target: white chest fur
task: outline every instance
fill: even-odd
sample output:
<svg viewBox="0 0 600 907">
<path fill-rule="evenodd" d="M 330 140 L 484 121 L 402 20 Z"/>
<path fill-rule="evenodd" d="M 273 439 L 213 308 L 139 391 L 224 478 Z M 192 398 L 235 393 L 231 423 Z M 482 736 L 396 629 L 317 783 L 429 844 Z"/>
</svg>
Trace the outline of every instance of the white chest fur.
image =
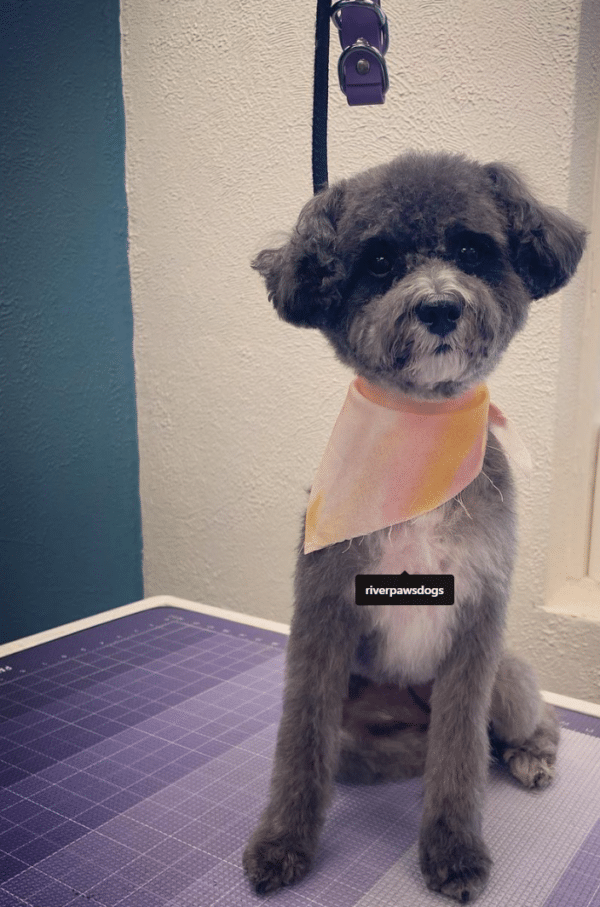
<svg viewBox="0 0 600 907">
<path fill-rule="evenodd" d="M 375 574 L 400 574 L 405 570 L 410 574 L 452 574 L 455 578 L 455 604 L 450 606 L 432 605 L 380 605 L 373 607 L 373 623 L 383 637 L 377 668 L 390 678 L 407 683 L 420 683 L 434 678 L 438 665 L 449 649 L 456 620 L 459 600 L 474 580 L 471 568 L 454 541 L 452 533 L 444 530 L 443 523 L 445 507 L 441 507 L 409 523 L 402 523 L 382 533 L 382 555 L 379 561 L 370 571 Z"/>
</svg>

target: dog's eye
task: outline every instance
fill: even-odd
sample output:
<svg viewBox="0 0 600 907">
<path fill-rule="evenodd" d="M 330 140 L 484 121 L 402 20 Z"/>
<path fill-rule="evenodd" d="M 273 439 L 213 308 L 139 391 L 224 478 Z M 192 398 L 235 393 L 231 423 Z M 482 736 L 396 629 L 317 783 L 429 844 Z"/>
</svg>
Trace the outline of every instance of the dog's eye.
<svg viewBox="0 0 600 907">
<path fill-rule="evenodd" d="M 367 252 L 364 259 L 366 268 L 372 276 L 379 278 L 387 277 L 392 270 L 394 261 L 394 254 L 386 244 L 377 242 Z"/>
<path fill-rule="evenodd" d="M 380 277 L 386 276 L 390 273 L 392 265 L 388 257 L 384 255 L 379 255 L 370 257 L 368 264 L 368 269 L 373 276 Z"/>
<path fill-rule="evenodd" d="M 479 234 L 469 230 L 459 229 L 450 233 L 448 237 L 448 250 L 450 255 L 461 269 L 467 273 L 484 277 L 490 270 L 495 272 L 498 262 L 497 248 L 493 239 L 485 234 Z"/>
<path fill-rule="evenodd" d="M 482 251 L 473 245 L 464 245 L 458 251 L 458 256 L 463 264 L 473 267 L 480 263 L 482 256 Z"/>
</svg>

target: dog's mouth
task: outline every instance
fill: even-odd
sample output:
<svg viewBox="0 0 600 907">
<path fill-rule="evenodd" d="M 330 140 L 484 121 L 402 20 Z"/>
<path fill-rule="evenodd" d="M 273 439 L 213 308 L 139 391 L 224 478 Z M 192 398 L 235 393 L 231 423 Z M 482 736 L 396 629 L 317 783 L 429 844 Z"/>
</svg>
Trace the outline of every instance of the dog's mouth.
<svg viewBox="0 0 600 907">
<path fill-rule="evenodd" d="M 393 350 L 392 359 L 394 371 L 403 371 L 407 368 L 415 372 L 427 371 L 431 369 L 437 374 L 441 370 L 445 375 L 453 377 L 456 370 L 462 373 L 464 365 L 464 361 L 461 349 L 457 348 L 456 344 L 443 341 L 436 344 L 427 344 L 428 349 L 422 349 L 417 358 L 415 351 L 415 345 L 414 341 L 410 341 L 401 348 Z"/>
<path fill-rule="evenodd" d="M 461 383 L 469 379 L 472 369 L 473 361 L 465 351 L 454 344 L 443 341 L 430 347 L 426 353 L 417 358 L 412 355 L 402 371 L 403 376 L 420 392 L 426 391 L 435 391 L 441 385 Z"/>
</svg>

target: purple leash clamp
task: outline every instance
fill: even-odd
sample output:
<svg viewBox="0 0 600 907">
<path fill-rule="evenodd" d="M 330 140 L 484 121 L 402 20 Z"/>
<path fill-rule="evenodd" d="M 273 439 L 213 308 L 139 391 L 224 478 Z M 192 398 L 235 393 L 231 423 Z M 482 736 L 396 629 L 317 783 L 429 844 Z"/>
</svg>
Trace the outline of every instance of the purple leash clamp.
<svg viewBox="0 0 600 907">
<path fill-rule="evenodd" d="M 338 73 L 341 90 L 346 96 L 349 105 L 383 104 L 389 85 L 388 72 L 384 57 L 389 43 L 389 32 L 387 18 L 381 9 L 378 0 L 338 0 L 331 9 L 331 15 L 339 32 L 340 42 L 343 49 L 338 65 Z"/>
</svg>

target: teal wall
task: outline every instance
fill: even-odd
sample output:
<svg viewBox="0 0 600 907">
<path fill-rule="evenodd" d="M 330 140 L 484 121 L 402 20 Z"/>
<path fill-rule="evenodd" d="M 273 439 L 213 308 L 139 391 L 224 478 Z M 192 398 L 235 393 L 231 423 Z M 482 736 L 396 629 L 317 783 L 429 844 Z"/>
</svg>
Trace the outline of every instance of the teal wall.
<svg viewBox="0 0 600 907">
<path fill-rule="evenodd" d="M 119 0 L 21 0 L 0 4 L 0 643 L 142 598 L 142 550 L 133 354 L 133 323 L 127 252 L 127 212 L 124 179 L 125 131 L 120 59 Z"/>
</svg>

